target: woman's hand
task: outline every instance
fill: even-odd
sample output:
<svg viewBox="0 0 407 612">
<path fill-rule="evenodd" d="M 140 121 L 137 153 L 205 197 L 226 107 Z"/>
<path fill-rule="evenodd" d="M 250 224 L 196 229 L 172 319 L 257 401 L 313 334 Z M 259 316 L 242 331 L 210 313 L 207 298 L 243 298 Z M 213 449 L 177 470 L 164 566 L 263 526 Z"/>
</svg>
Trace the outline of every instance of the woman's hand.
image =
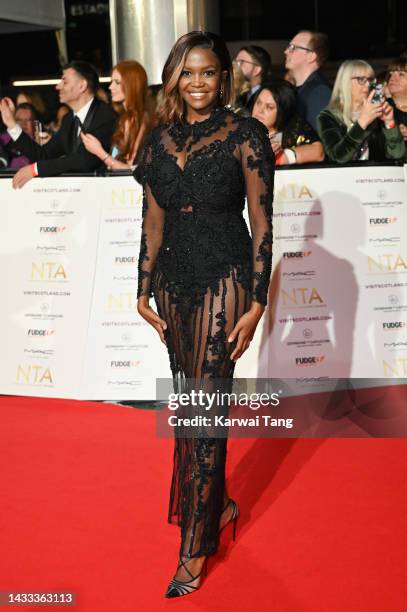
<svg viewBox="0 0 407 612">
<path fill-rule="evenodd" d="M 81 132 L 80 136 L 85 147 L 89 152 L 96 156 L 100 159 L 103 160 L 108 154 L 103 148 L 99 140 L 94 136 L 90 134 Z"/>
<path fill-rule="evenodd" d="M 138 299 L 137 304 L 137 309 L 139 314 L 151 325 L 152 325 L 159 335 L 162 342 L 165 344 L 164 332 L 167 328 L 166 322 L 160 318 L 156 312 L 149 305 L 149 296 L 143 295 Z"/>
<path fill-rule="evenodd" d="M 386 101 L 382 104 L 383 109 L 382 112 L 380 119 L 384 122 L 386 127 L 389 128 L 395 125 L 394 118 L 394 110 L 392 106 Z"/>
<path fill-rule="evenodd" d="M 7 128 L 11 129 L 16 125 L 15 116 L 15 106 L 10 97 L 5 97 L 0 100 L 0 110 L 3 122 Z"/>
<path fill-rule="evenodd" d="M 273 151 L 275 155 L 276 156 L 280 155 L 283 151 L 283 149 L 281 143 L 277 142 L 271 142 L 271 146 Z"/>
<path fill-rule="evenodd" d="M 359 125 L 365 130 L 369 125 L 382 116 L 383 110 L 386 103 L 373 103 L 372 100 L 376 90 L 372 90 L 368 97 L 364 101 L 362 105 L 358 120 Z"/>
<path fill-rule="evenodd" d="M 228 338 L 228 342 L 233 342 L 237 340 L 236 346 L 230 358 L 235 361 L 242 356 L 242 355 L 248 348 L 253 337 L 258 323 L 266 307 L 254 301 L 249 311 L 244 314 L 238 321 Z"/>
</svg>

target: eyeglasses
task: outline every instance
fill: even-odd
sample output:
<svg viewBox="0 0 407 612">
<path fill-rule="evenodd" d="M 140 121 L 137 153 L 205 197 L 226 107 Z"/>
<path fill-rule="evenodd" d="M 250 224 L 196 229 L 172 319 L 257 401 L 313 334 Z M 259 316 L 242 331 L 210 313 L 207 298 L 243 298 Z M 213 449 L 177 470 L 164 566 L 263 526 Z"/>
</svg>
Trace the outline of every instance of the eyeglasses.
<svg viewBox="0 0 407 612">
<path fill-rule="evenodd" d="M 371 85 L 372 84 L 376 82 L 376 79 L 373 77 L 359 76 L 355 76 L 350 78 L 352 79 L 350 80 L 356 80 L 360 86 L 363 86 L 367 84 Z"/>
<path fill-rule="evenodd" d="M 303 46 L 297 45 L 293 43 L 289 43 L 286 47 L 285 50 L 291 53 L 292 52 L 293 52 L 297 49 L 303 50 L 309 52 L 313 52 L 313 50 L 309 48 L 307 48 Z"/>
<path fill-rule="evenodd" d="M 252 62 L 247 60 L 241 59 L 236 59 L 235 57 L 234 62 L 240 66 L 243 63 L 247 63 L 255 66 L 259 66 L 259 64 L 257 63 Z"/>
</svg>

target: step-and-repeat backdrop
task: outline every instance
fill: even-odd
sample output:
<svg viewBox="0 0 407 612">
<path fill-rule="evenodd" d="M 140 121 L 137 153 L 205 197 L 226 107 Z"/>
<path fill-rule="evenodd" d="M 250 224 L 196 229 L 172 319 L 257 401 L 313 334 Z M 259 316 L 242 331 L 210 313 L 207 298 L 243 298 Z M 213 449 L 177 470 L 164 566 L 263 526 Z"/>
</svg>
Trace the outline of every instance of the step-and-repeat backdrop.
<svg viewBox="0 0 407 612">
<path fill-rule="evenodd" d="M 1 353 L 0 393 L 86 399 L 154 400 L 156 378 L 171 377 L 165 348 L 156 334 L 136 313 L 137 266 L 141 219 L 141 189 L 132 177 L 38 178 L 15 192 L 9 179 L 0 180 L 1 215 L 0 266 L 3 287 L 0 314 Z M 407 196 L 403 167 L 360 167 L 277 171 L 276 175 L 274 217 L 274 260 L 268 307 L 249 351 L 238 361 L 236 377 L 289 378 L 311 380 L 351 377 L 389 379 L 407 378 Z"/>
</svg>

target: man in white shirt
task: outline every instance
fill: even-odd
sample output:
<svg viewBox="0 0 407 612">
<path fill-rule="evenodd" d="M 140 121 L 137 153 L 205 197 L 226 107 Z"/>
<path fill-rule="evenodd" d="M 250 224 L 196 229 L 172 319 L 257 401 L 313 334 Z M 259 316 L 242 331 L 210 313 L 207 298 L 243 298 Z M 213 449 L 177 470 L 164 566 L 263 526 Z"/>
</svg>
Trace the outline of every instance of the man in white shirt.
<svg viewBox="0 0 407 612">
<path fill-rule="evenodd" d="M 94 68 L 86 62 L 78 61 L 73 61 L 64 68 L 62 77 L 56 88 L 59 93 L 60 102 L 68 105 L 73 111 L 65 116 L 62 122 L 61 128 L 47 144 L 40 146 L 29 138 L 22 130 L 15 120 L 14 105 L 10 98 L 3 98 L 0 102 L 1 115 L 8 132 L 22 153 L 34 163 L 21 168 L 15 175 L 13 179 L 13 188 L 20 188 L 35 176 L 55 176 L 69 172 L 90 172 L 96 170 L 101 164 L 100 160 L 85 149 L 79 135 L 81 130 L 94 135 L 102 144 L 105 149 L 109 151 L 111 144 L 111 138 L 116 124 L 116 115 L 110 106 L 96 99 L 95 94 L 99 84 L 98 76 Z"/>
</svg>

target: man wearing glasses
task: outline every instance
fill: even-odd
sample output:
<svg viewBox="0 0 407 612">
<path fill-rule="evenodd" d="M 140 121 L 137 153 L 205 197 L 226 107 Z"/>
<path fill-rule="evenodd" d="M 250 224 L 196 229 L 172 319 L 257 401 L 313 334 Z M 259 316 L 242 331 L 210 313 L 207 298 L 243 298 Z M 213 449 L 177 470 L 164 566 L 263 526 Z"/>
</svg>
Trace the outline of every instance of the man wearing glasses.
<svg viewBox="0 0 407 612">
<path fill-rule="evenodd" d="M 250 89 L 241 101 L 246 108 L 248 112 L 251 112 L 254 101 L 254 94 L 260 87 L 262 83 L 269 75 L 271 64 L 271 58 L 269 54 L 263 47 L 256 45 L 248 45 L 240 49 L 234 61 L 239 65 L 245 79 L 250 84 Z"/>
<path fill-rule="evenodd" d="M 318 32 L 300 31 L 287 46 L 285 53 L 286 60 L 285 67 L 289 70 L 295 81 L 298 95 L 298 110 L 305 120 L 316 129 L 316 119 L 321 110 L 328 105 L 331 95 L 331 88 L 328 82 L 321 72 L 320 69 L 328 57 L 328 39 L 326 35 Z"/>
</svg>

